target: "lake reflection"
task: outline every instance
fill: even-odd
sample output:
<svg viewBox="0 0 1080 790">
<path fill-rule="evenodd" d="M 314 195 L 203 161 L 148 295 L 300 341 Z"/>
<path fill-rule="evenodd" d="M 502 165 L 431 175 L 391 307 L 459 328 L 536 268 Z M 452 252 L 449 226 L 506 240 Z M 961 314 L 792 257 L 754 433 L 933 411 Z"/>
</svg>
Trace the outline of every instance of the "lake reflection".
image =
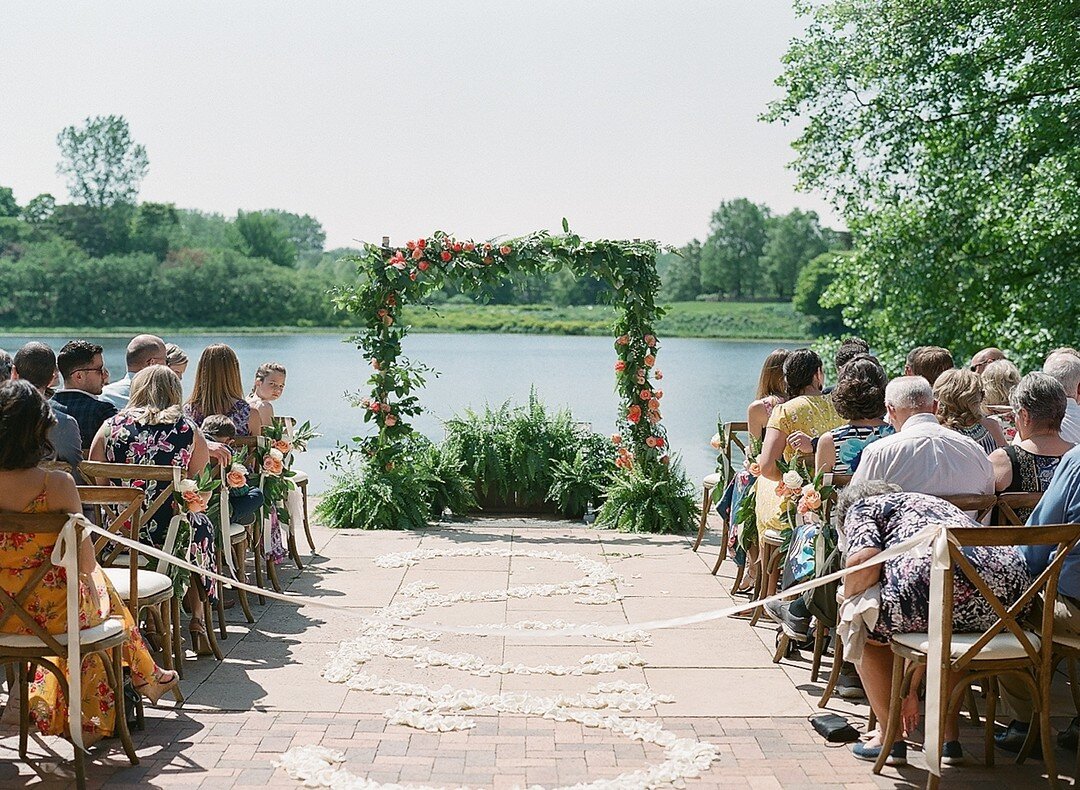
<svg viewBox="0 0 1080 790">
<path fill-rule="evenodd" d="M 415 421 L 417 429 L 436 441 L 443 437 L 442 421 L 468 406 L 479 408 L 485 403 L 526 402 L 532 385 L 545 405 L 570 407 L 576 420 L 590 422 L 594 430 L 609 434 L 614 428 L 618 403 L 614 390 L 615 353 L 611 338 L 517 335 L 450 334 L 414 334 L 404 340 L 406 356 L 435 368 L 419 397 L 428 410 Z M 363 388 L 370 369 L 354 346 L 331 334 L 234 335 L 178 334 L 164 338 L 183 347 L 191 359 L 185 378 L 185 393 L 189 390 L 198 357 L 206 345 L 226 341 L 239 355 L 245 386 L 251 382 L 257 365 L 267 361 L 279 361 L 289 369 L 287 388 L 275 411 L 318 424 L 322 434 L 299 464 L 311 475 L 313 492 L 324 489 L 331 475 L 319 465 L 336 442 L 371 432 L 358 409 L 351 408 L 343 394 Z M 761 363 L 777 343 L 674 338 L 662 340 L 657 367 L 663 371 L 663 414 L 671 445 L 695 483 L 714 469 L 715 453 L 707 442 L 715 431 L 718 411 L 725 420 L 745 420 L 745 407 L 753 396 Z M 106 362 L 114 379 L 124 376 L 126 338 L 83 337 L 104 346 Z M 0 335 L 0 346 L 12 352 L 30 339 L 43 339 L 57 350 L 70 338 Z"/>
</svg>

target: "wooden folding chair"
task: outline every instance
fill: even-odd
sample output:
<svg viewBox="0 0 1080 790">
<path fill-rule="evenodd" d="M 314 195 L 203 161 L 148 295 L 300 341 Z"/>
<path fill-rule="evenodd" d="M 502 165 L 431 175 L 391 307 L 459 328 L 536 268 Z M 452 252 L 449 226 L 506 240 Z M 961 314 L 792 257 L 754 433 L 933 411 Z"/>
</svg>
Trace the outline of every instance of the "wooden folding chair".
<svg viewBox="0 0 1080 790">
<path fill-rule="evenodd" d="M 1080 540 L 1080 523 L 1032 527 L 963 527 L 949 530 L 949 562 L 943 585 L 943 601 L 929 601 L 930 608 L 941 608 L 943 650 L 939 710 L 942 716 L 937 733 L 943 740 L 944 722 L 949 715 L 956 713 L 972 682 L 1011 673 L 1023 679 L 1031 690 L 1038 717 L 1017 760 L 1021 763 L 1030 751 L 1036 735 L 1041 737 L 1043 755 L 1051 786 L 1057 786 L 1053 741 L 1049 721 L 1053 642 L 1053 606 L 1043 606 L 1040 636 L 1026 630 L 1019 617 L 1040 593 L 1045 601 L 1056 600 L 1058 578 L 1065 558 Z M 1053 559 L 1012 605 L 1005 607 L 976 570 L 962 550 L 968 547 L 1011 547 L 1021 545 L 1051 545 L 1057 547 Z M 893 666 L 889 716 L 880 754 L 873 773 L 880 773 L 899 734 L 901 702 L 909 692 L 916 667 L 928 663 L 929 635 L 925 633 L 895 634 L 892 640 Z M 980 633 L 953 633 L 954 575 L 958 569 L 977 589 L 998 616 L 994 624 Z M 987 727 L 984 734 L 987 766 L 993 764 L 994 746 L 992 725 Z M 987 720 L 994 721 L 995 694 L 989 694 Z M 937 788 L 940 779 L 931 773 L 926 787 Z"/>
<path fill-rule="evenodd" d="M 998 496 L 994 494 L 956 494 L 954 495 L 941 495 L 937 497 L 952 504 L 961 510 L 973 515 L 974 520 L 985 524 L 998 501 Z"/>
<path fill-rule="evenodd" d="M 217 564 L 220 572 L 230 564 L 235 568 L 235 577 L 238 582 L 247 583 L 246 571 L 248 539 L 247 527 L 242 524 L 232 522 L 228 504 L 229 487 L 227 481 L 228 468 L 222 466 L 220 490 L 214 495 L 220 497 L 218 532 L 220 543 L 215 547 L 217 555 Z M 225 586 L 218 582 L 217 608 L 218 626 L 222 639 L 227 638 L 227 628 L 225 615 L 224 596 Z M 255 622 L 245 590 L 239 587 L 233 587 L 246 620 L 250 625 Z"/>
<path fill-rule="evenodd" d="M 97 536 L 94 542 L 98 562 L 120 597 L 127 600 L 129 609 L 136 621 L 144 609 L 162 640 L 160 647 L 165 668 L 183 674 L 183 654 L 179 605 L 170 576 L 141 566 L 139 552 L 110 541 L 106 536 Z M 100 524 L 110 532 L 137 542 L 139 538 L 145 496 L 142 490 L 125 486 L 79 486 L 78 490 L 83 506 L 92 506 L 100 517 Z M 178 705 L 184 702 L 178 686 L 174 694 Z"/>
<path fill-rule="evenodd" d="M 108 684 L 114 695 L 116 731 L 132 766 L 139 763 L 127 726 L 123 688 L 122 646 L 125 640 L 124 622 L 121 617 L 110 617 L 99 625 L 79 631 L 77 636 L 66 633 L 49 634 L 27 608 L 27 600 L 42 584 L 45 578 L 58 576 L 49 554 L 45 553 L 42 563 L 16 594 L 0 589 L 0 664 L 16 664 L 20 696 L 19 756 L 26 760 L 30 722 L 29 711 L 29 682 L 40 665 L 55 676 L 66 701 L 73 726 L 80 726 L 83 700 L 72 700 L 66 676 L 56 662 L 56 657 L 67 657 L 67 639 L 78 638 L 82 657 L 100 652 Z M 0 533 L 31 535 L 58 535 L 70 517 L 66 514 L 22 514 L 0 513 Z M 76 748 L 74 754 L 76 783 L 79 790 L 85 790 L 86 784 L 84 752 Z M 83 536 L 81 525 L 75 524 L 76 546 Z"/>
<path fill-rule="evenodd" d="M 308 498 L 309 477 L 307 473 L 293 468 L 294 475 L 292 479 L 299 490 L 303 500 L 303 522 L 306 538 L 312 554 L 316 554 L 316 549 L 310 529 Z M 296 425 L 295 418 L 283 415 L 277 418 L 283 422 L 290 437 Z M 290 551 L 296 551 L 295 536 L 290 532 L 289 538 L 291 543 Z M 299 567 L 298 552 L 293 556 Z M 586 430 L 591 430 L 591 423 Z"/>
<path fill-rule="evenodd" d="M 722 493 L 734 475 L 733 451 L 736 447 L 745 457 L 749 440 L 747 432 L 749 425 L 745 422 L 726 422 L 719 426 L 720 445 L 717 471 L 705 476 L 703 480 L 703 497 L 697 537 L 691 550 L 697 551 L 705 533 L 714 490 L 719 489 Z M 727 552 L 727 542 L 730 531 L 730 519 L 724 519 L 720 553 L 713 574 L 717 572 Z"/>
<path fill-rule="evenodd" d="M 142 510 L 144 519 L 153 515 L 162 507 L 170 504 L 183 471 L 179 467 L 135 464 L 119 464 L 85 461 L 79 467 L 86 480 L 96 480 L 100 483 L 119 480 L 121 485 L 133 486 L 136 481 L 155 481 L 159 483 L 154 499 L 148 503 L 144 503 Z M 193 573 L 189 579 L 204 608 L 204 622 L 208 642 L 213 655 L 223 661 L 223 655 L 218 644 L 211 621 L 212 608 L 209 603 L 208 594 L 201 577 Z M 169 563 L 159 559 L 155 569 L 158 573 L 165 574 Z M 173 619 L 179 621 L 179 601 L 172 609 Z M 170 552 L 171 546 L 166 545 L 165 550 Z"/>
<path fill-rule="evenodd" d="M 266 578 L 276 592 L 283 592 L 278 578 L 276 564 L 268 560 L 265 549 L 265 533 L 269 510 L 268 506 L 264 505 L 256 515 L 255 521 L 251 528 L 250 543 L 252 550 L 256 581 L 256 586 L 266 590 Z M 269 440 L 264 436 L 246 436 L 233 439 L 234 446 L 253 450 L 258 447 L 267 447 Z M 259 595 L 259 604 L 265 604 L 265 596 Z"/>
<path fill-rule="evenodd" d="M 1022 518 L 1017 511 L 1019 510 L 1027 512 L 1036 507 L 1041 500 L 1044 492 L 1004 492 L 998 494 L 996 507 L 994 513 L 995 517 L 994 521 L 995 525 L 1010 526 L 1024 526 L 1026 522 L 1026 517 Z"/>
</svg>

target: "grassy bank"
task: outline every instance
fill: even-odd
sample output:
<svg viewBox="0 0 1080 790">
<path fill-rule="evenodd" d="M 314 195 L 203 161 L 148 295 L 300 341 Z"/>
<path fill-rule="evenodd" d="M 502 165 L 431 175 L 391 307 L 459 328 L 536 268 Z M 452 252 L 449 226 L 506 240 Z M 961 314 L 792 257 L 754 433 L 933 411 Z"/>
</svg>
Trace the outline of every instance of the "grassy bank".
<svg viewBox="0 0 1080 790">
<path fill-rule="evenodd" d="M 431 310 L 415 307 L 405 308 L 404 321 L 418 332 L 468 332 L 576 335 L 608 335 L 616 313 L 608 306 L 498 305 L 445 304 Z M 812 336 L 806 319 L 794 311 L 790 303 L 748 303 L 683 302 L 667 305 L 668 313 L 659 323 L 657 329 L 662 336 L 737 339 L 807 340 Z M 298 334 L 338 334 L 349 331 L 350 327 L 278 327 L 114 327 L 105 329 L 84 327 L 39 328 L 0 328 L 0 335 L 61 336 L 112 336 L 129 337 L 137 332 L 153 331 L 164 336 L 180 334 L 253 334 L 279 333 Z"/>
</svg>

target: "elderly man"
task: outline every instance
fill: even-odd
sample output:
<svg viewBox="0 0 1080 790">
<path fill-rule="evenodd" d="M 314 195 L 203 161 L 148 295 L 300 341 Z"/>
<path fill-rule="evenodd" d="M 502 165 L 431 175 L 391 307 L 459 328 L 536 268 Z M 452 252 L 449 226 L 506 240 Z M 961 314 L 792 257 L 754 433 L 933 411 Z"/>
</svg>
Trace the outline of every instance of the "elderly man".
<svg viewBox="0 0 1080 790">
<path fill-rule="evenodd" d="M 970 365 L 970 369 L 974 372 L 981 374 L 988 364 L 995 361 L 1006 359 L 1004 352 L 996 347 L 990 347 L 981 350 L 973 356 Z"/>
<path fill-rule="evenodd" d="M 1057 350 L 1048 357 L 1043 367 L 1043 372 L 1058 381 L 1064 389 L 1067 397 L 1065 417 L 1062 422 L 1060 432 L 1061 438 L 1073 444 L 1080 444 L 1080 357 L 1076 356 L 1069 350 Z"/>
<path fill-rule="evenodd" d="M 905 491 L 938 496 L 962 494 L 994 494 L 994 472 L 985 452 L 973 439 L 940 425 L 935 415 L 937 404 L 927 380 L 921 376 L 905 376 L 893 380 L 886 387 L 885 402 L 890 422 L 898 432 L 875 442 L 865 448 L 852 481 L 883 480 L 898 485 Z"/>
<path fill-rule="evenodd" d="M 30 342 L 21 348 L 14 356 L 14 378 L 26 380 L 43 394 L 51 386 L 57 375 L 57 365 L 56 356 L 48 345 L 40 342 Z M 57 422 L 49 431 L 48 438 L 54 450 L 54 458 L 71 466 L 76 482 L 81 482 L 78 472 L 78 466 L 84 458 L 78 422 L 60 407 L 53 404 L 52 410 Z"/>
<path fill-rule="evenodd" d="M 941 347 L 929 346 L 920 346 L 911 350 L 906 358 L 904 376 L 923 376 L 932 387 L 941 373 L 955 367 L 953 356 L 949 350 Z"/>
<path fill-rule="evenodd" d="M 121 379 L 103 388 L 102 397 L 109 401 L 118 409 L 123 409 L 127 404 L 130 392 L 131 380 L 135 374 L 147 367 L 166 363 L 166 344 L 160 337 L 145 334 L 134 337 L 128 345 L 126 353 L 126 375 Z"/>
<path fill-rule="evenodd" d="M 62 347 L 56 359 L 64 382 L 64 389 L 53 395 L 53 402 L 58 404 L 78 422 L 84 451 L 88 450 L 97 431 L 106 420 L 118 412 L 114 403 L 99 398 L 105 385 L 109 383 L 108 370 L 104 364 L 102 346 L 79 340 L 73 340 Z"/>
</svg>

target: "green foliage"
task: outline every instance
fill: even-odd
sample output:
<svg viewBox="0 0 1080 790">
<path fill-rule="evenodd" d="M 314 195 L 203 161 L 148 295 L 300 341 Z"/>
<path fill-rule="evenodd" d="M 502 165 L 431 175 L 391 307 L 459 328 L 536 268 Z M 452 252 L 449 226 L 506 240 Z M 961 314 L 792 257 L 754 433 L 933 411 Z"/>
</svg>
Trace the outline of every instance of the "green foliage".
<svg viewBox="0 0 1080 790">
<path fill-rule="evenodd" d="M 790 213 L 772 218 L 767 225 L 767 239 L 762 253 L 761 266 L 772 287 L 773 292 L 778 299 L 787 300 L 792 298 L 800 272 L 807 263 L 827 250 L 827 245 L 816 213 L 794 209 Z"/>
<path fill-rule="evenodd" d="M 235 224 L 224 216 L 217 213 L 207 213 L 189 209 L 177 209 L 178 224 L 172 227 L 169 234 L 170 249 L 192 248 L 201 249 L 238 249 L 242 241 Z"/>
<path fill-rule="evenodd" d="M 822 301 L 843 308 L 845 321 L 877 348 L 892 368 L 910 347 L 927 343 L 949 347 L 959 358 L 989 344 L 1001 347 L 1024 368 L 1037 364 L 1049 346 L 1080 344 L 1074 306 L 1080 302 L 1080 278 L 1074 276 L 1080 253 L 1080 37 L 1076 37 L 1076 4 L 1039 0 L 1016 4 L 974 0 L 928 5 L 917 0 L 802 3 L 809 24 L 791 45 L 779 83 L 786 95 L 771 106 L 767 120 L 804 123 L 794 165 L 803 186 L 826 191 L 844 214 L 856 240 L 856 251 Z"/>
<path fill-rule="evenodd" d="M 135 211 L 134 206 L 123 202 L 102 207 L 88 204 L 68 204 L 56 206 L 54 211 L 45 222 L 46 230 L 77 245 L 90 256 L 99 257 L 112 254 L 122 254 L 131 250 L 132 219 Z"/>
<path fill-rule="evenodd" d="M 427 525 L 430 512 L 429 485 L 422 471 L 408 468 L 404 465 L 385 467 L 367 461 L 355 472 L 336 474 L 330 489 L 323 497 L 316 509 L 316 516 L 330 528 L 389 529 L 418 529 Z"/>
<path fill-rule="evenodd" d="M 279 217 L 265 212 L 247 212 L 239 211 L 235 224 L 242 241 L 239 248 L 246 256 L 257 258 L 264 258 L 279 266 L 290 267 L 296 263 L 297 255 L 297 246 L 289 239 L 289 229 Z"/>
<path fill-rule="evenodd" d="M 740 198 L 723 202 L 713 214 L 710 223 L 710 235 L 702 246 L 700 266 L 701 286 L 705 291 L 735 298 L 753 297 L 762 291 L 764 284 L 758 267 L 767 239 L 767 224 L 770 213 L 768 207 Z"/>
<path fill-rule="evenodd" d="M 131 136 L 127 121 L 121 116 L 109 116 L 88 117 L 82 127 L 70 126 L 63 129 L 56 140 L 62 157 L 56 171 L 67 178 L 69 191 L 73 200 L 94 208 L 102 209 L 120 204 L 133 204 L 137 196 L 139 185 L 149 166 L 145 148 L 135 143 Z"/>
<path fill-rule="evenodd" d="M 293 245 L 299 258 L 305 260 L 318 259 L 323 251 L 326 235 L 321 223 L 315 218 L 307 214 L 303 215 L 276 209 L 258 212 L 264 216 L 276 219 L 279 225 L 283 229 L 286 240 Z"/>
<path fill-rule="evenodd" d="M 554 460 L 551 465 L 552 482 L 547 498 L 556 505 L 562 514 L 571 518 L 581 518 L 586 512 L 590 504 L 597 505 L 603 501 L 615 470 L 615 449 L 609 438 L 600 434 L 581 431 L 579 435 L 577 448 L 571 460 Z"/>
<path fill-rule="evenodd" d="M 8 187 L 0 186 L 0 218 L 19 217 L 20 210 L 12 189 Z"/>
<path fill-rule="evenodd" d="M 613 481 L 607 492 L 607 498 L 597 515 L 596 526 L 604 528 L 613 528 L 624 532 L 685 533 L 697 518 L 698 510 L 693 488 L 677 463 L 670 467 L 656 466 L 645 468 L 638 466 L 620 471 L 613 476 Z"/>
<path fill-rule="evenodd" d="M 798 312 L 812 318 L 815 330 L 825 334 L 834 335 L 846 330 L 840 306 L 827 307 L 822 303 L 824 294 L 850 260 L 852 253 L 839 251 L 823 253 L 809 261 L 799 274 L 792 302 L 793 306 Z"/>
<path fill-rule="evenodd" d="M 424 472 L 429 488 L 430 511 L 432 518 L 438 518 L 447 510 L 456 515 L 461 516 L 475 510 L 478 506 L 475 496 L 475 483 L 465 474 L 463 462 L 447 444 L 437 445 L 430 443 L 427 448 L 419 457 L 419 466 Z"/>
<path fill-rule="evenodd" d="M 703 293 L 701 274 L 702 244 L 695 239 L 674 253 L 669 253 L 666 271 L 662 276 L 663 284 L 661 292 L 662 298 L 673 302 L 694 300 L 699 294 Z"/>
<path fill-rule="evenodd" d="M 42 193 L 29 201 L 23 209 L 22 213 L 22 217 L 24 221 L 32 225 L 37 226 L 47 221 L 52 215 L 56 206 L 55 198 L 50 193 Z"/>
<path fill-rule="evenodd" d="M 133 220 L 131 246 L 134 251 L 151 253 L 160 261 L 166 259 L 170 246 L 170 234 L 179 223 L 178 212 L 173 204 L 144 202 L 138 206 Z"/>
</svg>

